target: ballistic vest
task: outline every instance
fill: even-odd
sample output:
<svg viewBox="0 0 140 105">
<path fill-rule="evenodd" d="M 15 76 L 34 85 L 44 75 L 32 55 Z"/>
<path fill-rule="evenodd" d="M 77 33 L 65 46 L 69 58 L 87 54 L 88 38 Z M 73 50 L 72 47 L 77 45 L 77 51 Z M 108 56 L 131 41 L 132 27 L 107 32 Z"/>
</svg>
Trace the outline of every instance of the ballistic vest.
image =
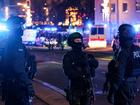
<svg viewBox="0 0 140 105">
<path fill-rule="evenodd" d="M 128 78 L 129 77 L 136 77 L 140 76 L 140 47 L 136 46 L 137 45 L 132 45 L 131 49 L 130 50 L 130 59 L 127 61 L 129 61 L 127 65 L 127 70 L 128 70 L 126 74 Z"/>
</svg>

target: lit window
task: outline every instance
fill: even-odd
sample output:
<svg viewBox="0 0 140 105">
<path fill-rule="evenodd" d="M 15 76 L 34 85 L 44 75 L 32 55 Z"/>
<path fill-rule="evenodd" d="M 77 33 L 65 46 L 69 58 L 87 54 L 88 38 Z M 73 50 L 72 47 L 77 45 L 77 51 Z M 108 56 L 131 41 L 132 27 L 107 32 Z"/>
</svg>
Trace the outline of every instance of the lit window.
<svg viewBox="0 0 140 105">
<path fill-rule="evenodd" d="M 102 34 L 103 36 L 104 32 L 104 28 L 98 28 L 98 34 Z"/>
<path fill-rule="evenodd" d="M 136 11 L 140 11 L 140 1 L 138 2 L 136 2 Z"/>
<path fill-rule="evenodd" d="M 115 4 L 111 4 L 111 12 L 115 12 Z"/>
<path fill-rule="evenodd" d="M 128 7 L 127 3 L 123 3 L 123 12 L 127 12 L 128 11 Z"/>
<path fill-rule="evenodd" d="M 97 33 L 97 28 L 91 28 L 91 35 L 96 35 Z"/>
</svg>

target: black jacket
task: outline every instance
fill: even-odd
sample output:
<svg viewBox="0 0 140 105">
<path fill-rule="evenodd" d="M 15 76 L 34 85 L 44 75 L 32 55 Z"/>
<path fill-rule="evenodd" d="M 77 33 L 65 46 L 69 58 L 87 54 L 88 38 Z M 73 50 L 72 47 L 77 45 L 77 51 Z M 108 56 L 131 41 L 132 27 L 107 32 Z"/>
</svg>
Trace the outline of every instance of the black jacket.
<svg viewBox="0 0 140 105">
<path fill-rule="evenodd" d="M 67 52 L 64 56 L 63 63 L 63 67 L 65 75 L 68 76 L 68 77 L 71 81 L 71 85 L 73 85 L 80 88 L 81 87 L 85 84 L 84 83 L 83 81 L 86 79 L 84 78 L 82 77 L 89 76 L 89 72 L 90 73 L 90 77 L 94 76 L 96 74 L 94 74 L 95 72 L 95 68 L 99 67 L 98 66 L 98 61 L 95 59 L 93 55 L 90 55 L 82 51 L 75 51 L 74 50 Z"/>
</svg>

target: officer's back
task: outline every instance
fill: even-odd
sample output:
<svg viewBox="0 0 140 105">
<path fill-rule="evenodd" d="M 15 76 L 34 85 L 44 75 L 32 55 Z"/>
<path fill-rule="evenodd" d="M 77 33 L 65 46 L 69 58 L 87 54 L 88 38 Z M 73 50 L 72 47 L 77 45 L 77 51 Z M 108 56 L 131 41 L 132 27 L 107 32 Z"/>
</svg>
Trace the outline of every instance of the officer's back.
<svg viewBox="0 0 140 105">
<path fill-rule="evenodd" d="M 24 19 L 21 18 L 16 16 L 11 16 L 7 21 L 7 23 L 9 31 L 9 36 L 5 50 L 4 55 L 4 69 L 5 67 L 4 74 L 3 91 L 4 94 L 3 94 L 5 102 L 5 105 L 28 105 L 29 103 L 29 97 L 34 95 L 34 92 L 31 81 L 29 80 L 26 72 L 25 71 L 25 61 L 26 63 L 24 45 L 23 46 L 21 37 L 23 34 L 23 28 L 22 28 L 24 23 L 25 23 Z"/>
</svg>

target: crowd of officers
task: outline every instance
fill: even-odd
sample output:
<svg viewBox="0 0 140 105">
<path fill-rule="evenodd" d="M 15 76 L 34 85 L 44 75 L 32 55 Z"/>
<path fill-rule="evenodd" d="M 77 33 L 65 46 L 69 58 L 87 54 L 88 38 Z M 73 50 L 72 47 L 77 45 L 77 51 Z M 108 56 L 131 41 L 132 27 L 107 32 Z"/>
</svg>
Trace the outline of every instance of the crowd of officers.
<svg viewBox="0 0 140 105">
<path fill-rule="evenodd" d="M 32 83 L 32 80 L 36 72 L 36 63 L 35 56 L 30 54 L 26 48 L 22 43 L 21 37 L 23 34 L 23 24 L 25 23 L 24 19 L 16 16 L 12 16 L 7 20 L 9 31 L 9 36 L 4 49 L 3 62 L 3 70 L 0 71 L 3 75 L 2 87 L 2 94 L 5 105 L 32 105 L 30 100 L 35 94 Z M 108 67 L 108 71 L 106 74 L 106 80 L 103 86 L 103 92 L 105 92 L 109 95 L 107 95 L 108 102 L 114 105 L 132 105 L 137 92 L 136 81 L 140 74 L 140 48 L 132 43 L 135 36 L 135 31 L 132 25 L 127 24 L 123 24 L 118 28 L 118 33 L 119 47 L 113 48 L 114 54 L 113 59 L 109 62 Z M 69 85 L 65 90 L 66 94 L 66 98 L 69 102 L 70 105 L 93 105 L 95 100 L 94 85 L 95 69 L 98 67 L 99 63 L 95 58 L 93 54 L 85 52 L 84 49 L 83 38 L 81 34 L 77 32 L 73 32 L 75 33 L 70 34 L 67 40 L 68 44 L 72 49 L 65 54 L 63 60 L 63 67 L 65 75 L 69 78 Z"/>
</svg>

